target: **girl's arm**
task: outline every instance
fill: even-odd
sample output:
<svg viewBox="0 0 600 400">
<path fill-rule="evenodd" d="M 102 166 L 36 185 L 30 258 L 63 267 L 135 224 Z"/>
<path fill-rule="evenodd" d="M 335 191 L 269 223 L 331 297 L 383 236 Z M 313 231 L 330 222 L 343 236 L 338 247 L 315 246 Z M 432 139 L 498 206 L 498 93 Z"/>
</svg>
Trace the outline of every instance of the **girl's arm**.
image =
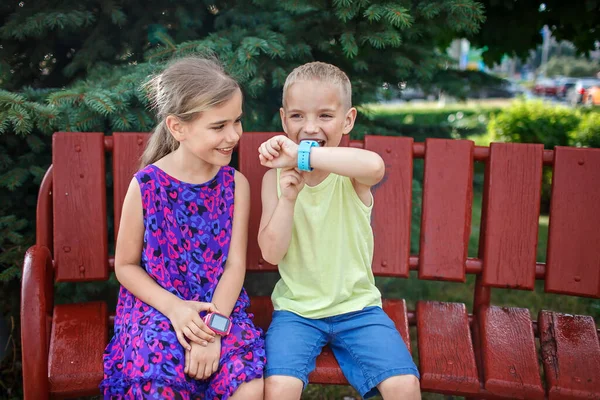
<svg viewBox="0 0 600 400">
<path fill-rule="evenodd" d="M 214 339 L 214 334 L 204 323 L 198 313 L 201 311 L 214 310 L 214 306 L 208 303 L 185 301 L 160 286 L 140 265 L 144 234 L 143 211 L 140 187 L 135 177 L 131 182 L 124 200 L 116 246 L 115 259 L 115 273 L 119 282 L 136 297 L 145 303 L 153 307 L 171 320 L 180 342 L 185 348 L 190 347 L 181 334 L 198 343 L 205 345 L 205 340 L 210 341 Z"/>
<path fill-rule="evenodd" d="M 228 316 L 230 315 L 240 294 L 245 277 L 246 267 L 246 255 L 248 232 L 248 227 L 250 204 L 250 190 L 249 183 L 246 177 L 236 170 L 235 175 L 234 213 L 230 249 L 223 273 L 215 290 L 212 301 L 220 312 Z"/>
</svg>

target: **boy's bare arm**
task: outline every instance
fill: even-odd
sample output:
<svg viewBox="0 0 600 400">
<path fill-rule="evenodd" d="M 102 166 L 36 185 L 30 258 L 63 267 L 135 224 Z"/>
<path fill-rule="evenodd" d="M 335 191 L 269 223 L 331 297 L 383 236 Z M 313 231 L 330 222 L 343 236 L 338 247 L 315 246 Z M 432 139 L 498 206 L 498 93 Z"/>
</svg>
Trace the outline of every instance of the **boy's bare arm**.
<svg viewBox="0 0 600 400">
<path fill-rule="evenodd" d="M 261 195 L 262 201 L 262 213 L 258 236 L 258 242 L 264 260 L 274 265 L 278 264 L 285 255 L 289 247 L 292 234 L 293 216 L 295 201 L 295 196 L 282 196 L 278 199 L 277 192 L 277 172 L 274 168 L 267 172 L 263 178 Z M 282 185 L 284 180 L 294 182 L 301 183 L 296 181 L 297 177 L 292 173 L 287 173 L 282 170 Z"/>
<path fill-rule="evenodd" d="M 329 172 L 348 177 L 356 181 L 362 185 L 370 187 L 378 183 L 383 178 L 385 171 L 385 165 L 383 159 L 376 153 L 368 150 L 346 147 L 315 147 L 311 149 L 310 158 L 310 163 L 312 168 Z"/>
<path fill-rule="evenodd" d="M 312 168 L 348 177 L 360 185 L 368 188 L 376 184 L 383 178 L 385 171 L 385 165 L 382 158 L 376 153 L 368 150 L 345 147 L 312 147 L 310 155 L 310 164 Z M 267 167 L 276 168 L 294 168 L 297 164 L 298 145 L 287 137 L 279 134 L 262 144 L 259 150 L 261 163 Z"/>
</svg>

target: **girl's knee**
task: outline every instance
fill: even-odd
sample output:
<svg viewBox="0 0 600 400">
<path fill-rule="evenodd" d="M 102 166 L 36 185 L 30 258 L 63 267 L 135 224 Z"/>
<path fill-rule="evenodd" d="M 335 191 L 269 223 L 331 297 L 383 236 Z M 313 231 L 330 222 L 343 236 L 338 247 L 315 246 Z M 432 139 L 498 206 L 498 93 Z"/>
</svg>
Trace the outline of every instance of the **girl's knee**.
<svg viewBox="0 0 600 400">
<path fill-rule="evenodd" d="M 247 399 L 252 400 L 262 400 L 264 397 L 264 381 L 262 377 L 248 382 L 241 384 L 230 398 L 233 400 L 243 400 Z"/>
</svg>

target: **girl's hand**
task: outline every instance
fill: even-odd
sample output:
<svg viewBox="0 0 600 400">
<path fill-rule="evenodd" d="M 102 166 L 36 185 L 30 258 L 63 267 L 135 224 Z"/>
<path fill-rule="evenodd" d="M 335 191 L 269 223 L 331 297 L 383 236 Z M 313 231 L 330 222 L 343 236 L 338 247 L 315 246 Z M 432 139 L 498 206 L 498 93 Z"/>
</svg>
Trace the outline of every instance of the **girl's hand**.
<svg viewBox="0 0 600 400">
<path fill-rule="evenodd" d="M 259 159 L 262 165 L 271 168 L 292 168 L 297 166 L 297 153 L 298 145 L 286 136 L 282 135 L 278 135 L 264 142 L 259 148 Z"/>
<path fill-rule="evenodd" d="M 288 168 L 282 170 L 280 174 L 280 179 L 281 197 L 291 201 L 295 201 L 299 193 L 305 185 L 305 181 L 303 176 L 301 172 L 294 168 Z"/>
<path fill-rule="evenodd" d="M 200 380 L 208 379 L 218 369 L 219 365 L 221 349 L 221 340 L 219 336 L 217 339 L 206 347 L 193 343 L 190 350 L 186 350 L 185 355 L 185 366 L 184 373 L 188 374 L 191 377 Z"/>
<path fill-rule="evenodd" d="M 207 346 L 208 342 L 213 342 L 215 334 L 204 322 L 198 313 L 203 311 L 212 312 L 218 312 L 217 308 L 211 303 L 193 301 L 179 300 L 171 308 L 167 316 L 171 322 L 176 333 L 178 341 L 186 349 L 190 351 L 191 347 L 186 338 L 193 342 L 203 346 Z"/>
</svg>

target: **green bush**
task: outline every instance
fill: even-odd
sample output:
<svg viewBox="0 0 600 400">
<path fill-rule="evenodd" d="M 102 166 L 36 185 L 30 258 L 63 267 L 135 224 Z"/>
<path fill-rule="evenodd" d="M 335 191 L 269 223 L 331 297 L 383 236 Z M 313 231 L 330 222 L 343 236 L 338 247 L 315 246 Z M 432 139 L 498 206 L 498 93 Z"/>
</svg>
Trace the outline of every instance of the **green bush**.
<svg viewBox="0 0 600 400">
<path fill-rule="evenodd" d="M 551 149 L 555 146 L 566 146 L 572 143 L 571 133 L 577 130 L 581 118 L 578 111 L 565 107 L 547 104 L 540 101 L 516 101 L 500 113 L 491 117 L 488 129 L 496 139 L 505 142 L 528 143 L 542 143 L 546 149 Z"/>
<path fill-rule="evenodd" d="M 600 112 L 590 112 L 583 115 L 580 123 L 573 135 L 574 139 L 574 145 L 579 146 L 600 148 Z"/>
</svg>

